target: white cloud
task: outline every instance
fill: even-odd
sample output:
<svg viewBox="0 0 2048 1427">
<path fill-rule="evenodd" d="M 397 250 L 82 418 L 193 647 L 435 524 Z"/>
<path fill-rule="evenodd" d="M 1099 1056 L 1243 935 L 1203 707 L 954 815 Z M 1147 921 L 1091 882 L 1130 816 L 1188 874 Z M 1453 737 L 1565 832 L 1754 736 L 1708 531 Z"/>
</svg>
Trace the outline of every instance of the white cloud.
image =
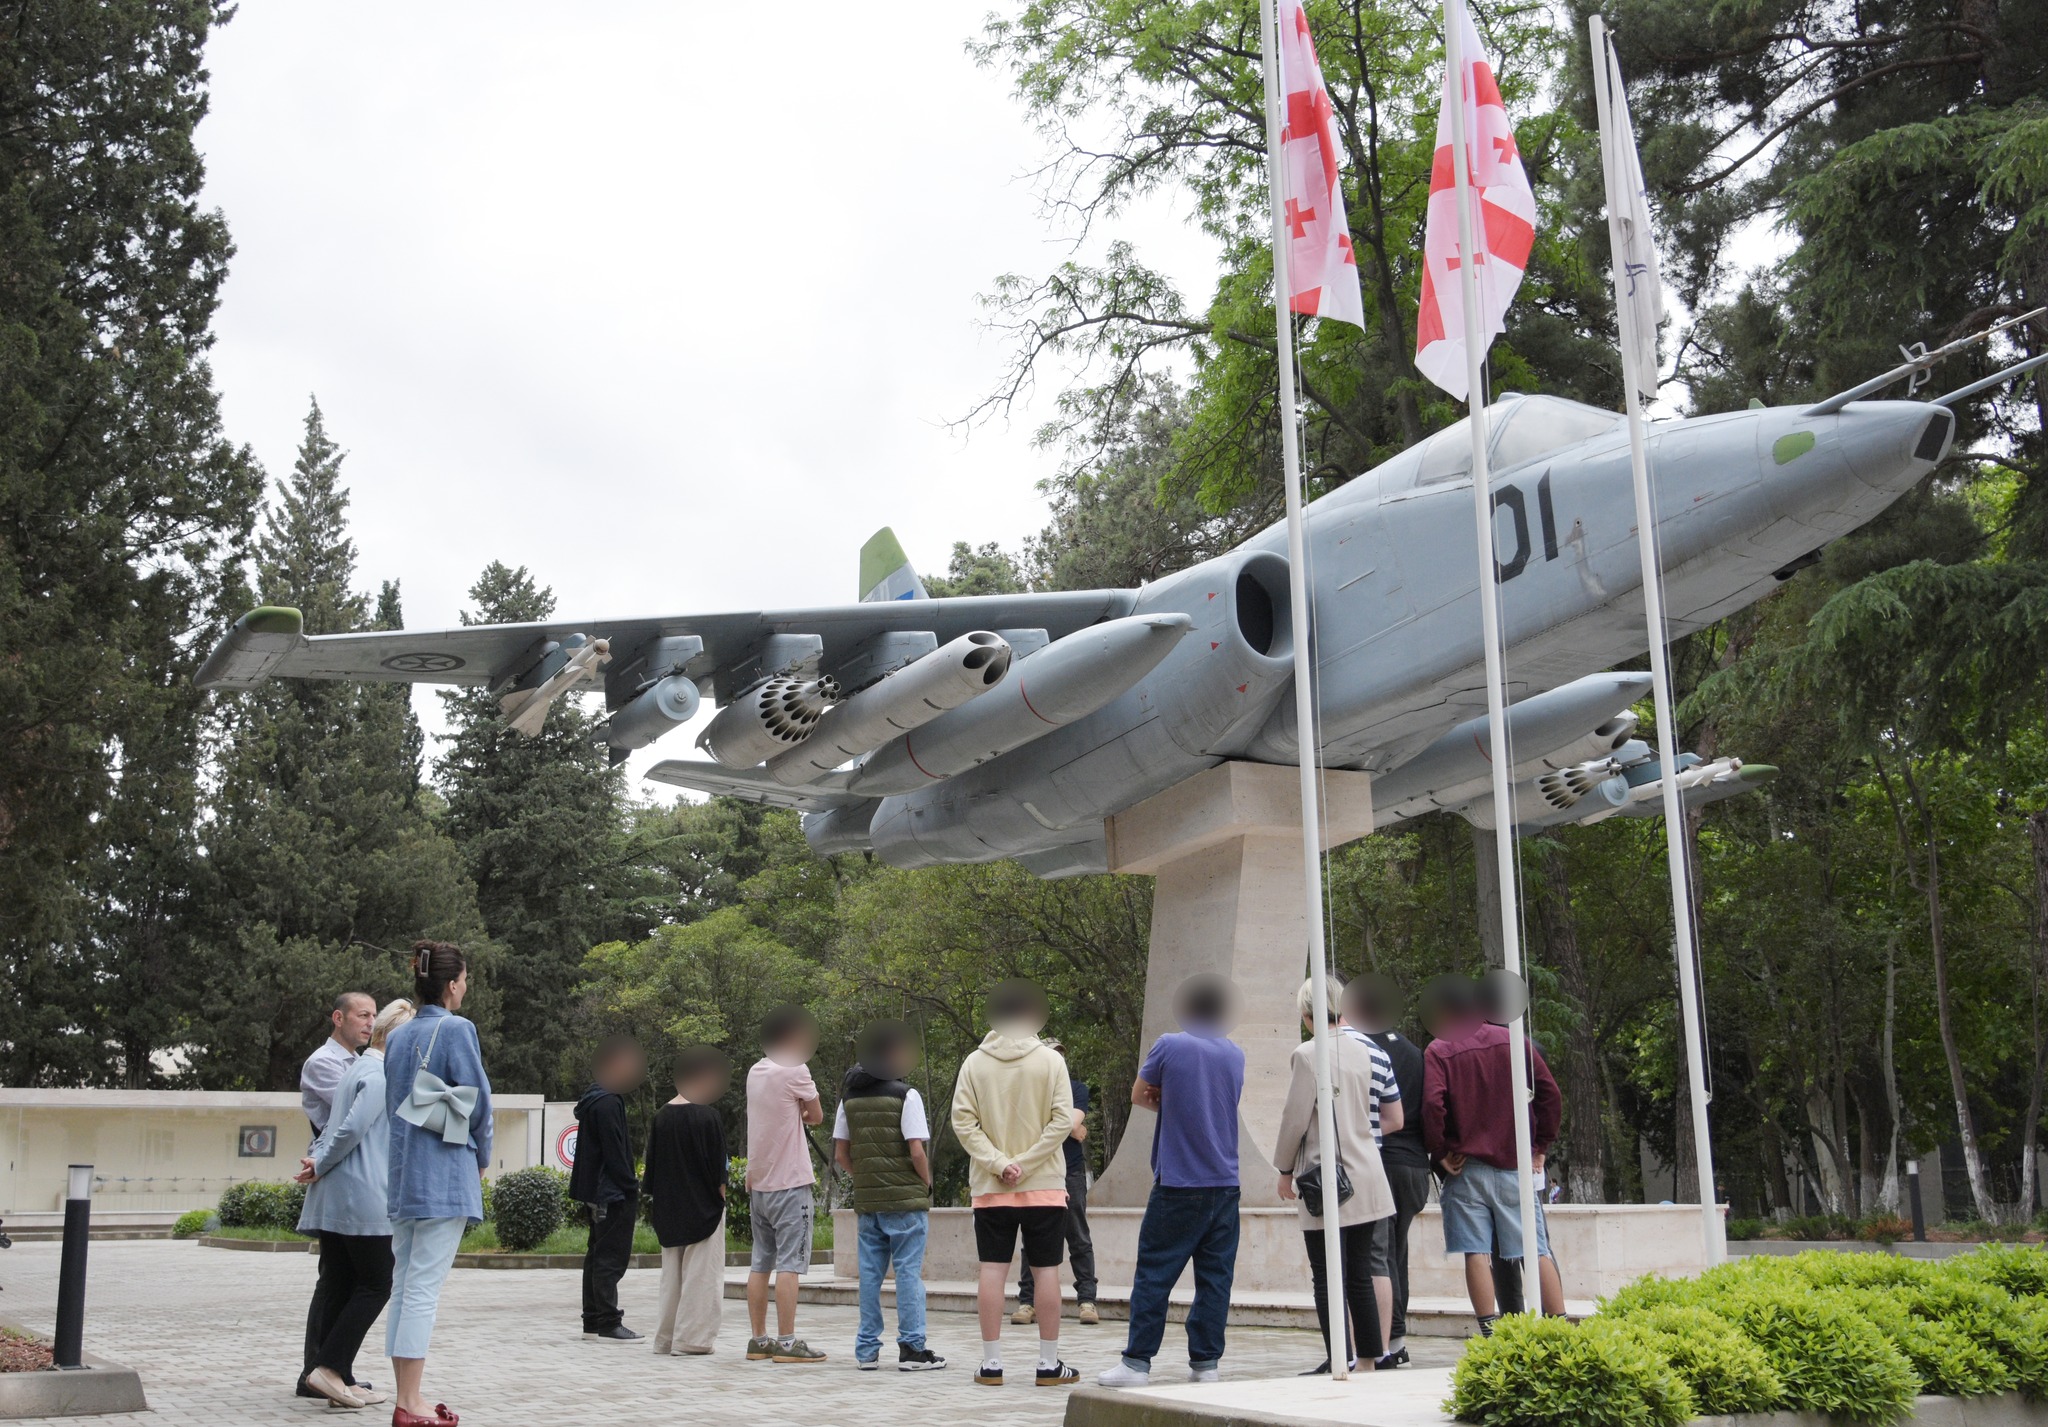
<svg viewBox="0 0 2048 1427">
<path fill-rule="evenodd" d="M 982 2 L 754 7 L 635 3 L 564 7 L 526 3 L 250 0 L 210 44 L 212 112 L 200 129 L 210 201 L 225 210 L 237 244 L 213 358 L 230 436 L 251 444 L 274 476 L 288 471 L 310 392 L 345 449 L 361 581 L 401 578 L 410 625 L 451 625 L 478 570 L 492 558 L 525 565 L 555 590 L 562 615 L 690 612 L 851 600 L 859 544 L 876 525 L 892 523 L 920 566 L 937 568 L 954 540 L 1015 542 L 1045 517 L 1035 483 L 1052 465 L 1028 440 L 1051 400 L 965 440 L 943 426 L 992 386 L 1008 352 L 977 326 L 977 298 L 1000 272 L 1040 273 L 1066 254 L 1024 176 L 1046 157 L 1002 74 L 976 69 L 962 48 L 985 14 Z M 1214 249 L 1181 211 L 1163 202 L 1138 208 L 1117 226 L 1200 302 L 1213 282 Z M 689 750 L 680 733 L 636 757 L 633 767 Z M 415 702 L 432 729 L 441 727 L 439 703 L 424 691 Z"/>
</svg>

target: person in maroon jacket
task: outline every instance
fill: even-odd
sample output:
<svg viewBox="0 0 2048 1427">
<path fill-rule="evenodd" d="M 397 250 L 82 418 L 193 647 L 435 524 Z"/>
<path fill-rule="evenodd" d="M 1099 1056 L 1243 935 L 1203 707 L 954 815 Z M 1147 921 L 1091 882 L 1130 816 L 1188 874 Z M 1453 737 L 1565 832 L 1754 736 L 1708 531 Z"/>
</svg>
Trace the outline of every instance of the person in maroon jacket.
<svg viewBox="0 0 2048 1427">
<path fill-rule="evenodd" d="M 1445 1177 L 1439 1194 L 1447 1253 L 1464 1255 L 1467 1289 L 1481 1333 L 1489 1336 L 1498 1314 L 1492 1275 L 1492 1255 L 1496 1247 L 1504 1259 L 1524 1258 L 1517 1181 L 1512 1070 L 1506 1029 L 1486 1021 L 1479 985 L 1446 978 L 1441 1033 L 1425 1051 L 1422 1117 L 1426 1152 Z M 1529 1110 L 1533 1168 L 1540 1183 L 1546 1152 L 1561 1126 L 1561 1093 L 1544 1059 L 1532 1042 L 1527 1043 L 1533 1096 Z M 1548 1238 L 1540 1194 L 1535 1209 L 1542 1305 L 1547 1315 L 1564 1312 L 1561 1280 Z"/>
</svg>

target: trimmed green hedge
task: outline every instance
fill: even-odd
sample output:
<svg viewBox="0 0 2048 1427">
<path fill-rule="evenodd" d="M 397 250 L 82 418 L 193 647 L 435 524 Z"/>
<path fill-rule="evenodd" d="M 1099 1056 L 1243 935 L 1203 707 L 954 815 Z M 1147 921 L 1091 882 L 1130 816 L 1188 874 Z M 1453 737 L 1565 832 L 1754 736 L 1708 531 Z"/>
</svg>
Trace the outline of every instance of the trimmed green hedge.
<svg viewBox="0 0 2048 1427">
<path fill-rule="evenodd" d="M 2048 1397 L 2048 1250 L 1996 1244 L 1943 1262 L 1825 1251 L 1737 1260 L 1693 1280 L 1641 1279 L 1602 1304 L 1600 1314 L 1581 1325 L 1522 1317 L 1501 1320 L 1493 1338 L 1472 1343 L 1455 1371 L 1449 1408 L 1460 1420 L 1492 1427 L 1662 1427 L 1700 1415 L 1786 1409 L 1822 1412 L 1841 1420 L 1880 1424 L 1902 1418 L 1920 1393 L 1973 1398 L 2017 1389 L 2036 1401 Z"/>
<path fill-rule="evenodd" d="M 210 1224 L 215 1221 L 215 1212 L 210 1210 L 191 1210 L 180 1215 L 175 1222 L 172 1231 L 172 1238 L 177 1239 L 185 1239 L 197 1237 L 206 1232 Z"/>
<path fill-rule="evenodd" d="M 296 1229 L 305 1201 L 307 1186 L 298 1183 L 253 1181 L 230 1186 L 222 1195 L 217 1210 L 220 1223 L 225 1227 Z"/>
<path fill-rule="evenodd" d="M 518 1252 L 530 1252 L 561 1227 L 566 1217 L 567 1176 L 550 1168 L 537 1166 L 501 1175 L 495 1182 L 490 1204 L 498 1242 L 505 1249 Z"/>
</svg>

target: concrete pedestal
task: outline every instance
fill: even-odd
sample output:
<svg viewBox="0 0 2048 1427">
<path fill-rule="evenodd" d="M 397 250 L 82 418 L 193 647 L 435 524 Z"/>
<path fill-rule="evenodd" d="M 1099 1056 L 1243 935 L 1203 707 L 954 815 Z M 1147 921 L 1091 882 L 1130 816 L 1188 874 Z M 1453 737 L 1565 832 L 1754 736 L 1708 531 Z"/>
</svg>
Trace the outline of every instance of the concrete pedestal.
<svg viewBox="0 0 2048 1427">
<path fill-rule="evenodd" d="M 1288 1059 L 1301 1038 L 1295 996 L 1308 970 L 1298 769 L 1283 766 L 1226 761 L 1110 819 L 1106 835 L 1111 870 L 1156 878 L 1143 1017 L 1142 1044 L 1174 1028 L 1173 991 L 1190 975 L 1209 971 L 1231 977 L 1245 997 L 1245 1016 L 1233 1037 L 1247 1052 L 1246 1083 L 1240 1111 L 1240 1172 L 1245 1205 L 1277 1207 L 1276 1175 L 1267 1158 L 1288 1085 Z M 1090 1193 L 1091 1207 L 1143 1207 L 1152 1185 L 1150 1158 L 1155 1118 L 1148 1112 L 1134 1110 L 1114 1159 Z M 1332 770 L 1324 775 L 1323 821 L 1326 849 L 1372 832 L 1370 776 Z"/>
</svg>

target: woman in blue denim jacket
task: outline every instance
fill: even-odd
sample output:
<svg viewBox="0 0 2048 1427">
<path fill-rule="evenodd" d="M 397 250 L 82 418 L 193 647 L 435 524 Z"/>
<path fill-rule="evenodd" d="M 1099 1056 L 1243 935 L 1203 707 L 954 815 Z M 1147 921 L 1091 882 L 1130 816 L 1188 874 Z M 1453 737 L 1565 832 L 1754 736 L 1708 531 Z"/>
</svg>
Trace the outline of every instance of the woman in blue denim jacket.
<svg viewBox="0 0 2048 1427">
<path fill-rule="evenodd" d="M 453 1427 L 459 1417 L 442 1405 L 427 1406 L 419 1390 L 440 1294 L 466 1227 L 482 1221 L 481 1178 L 490 1161 L 493 1122 L 490 1091 L 474 1024 L 456 1015 L 468 988 L 466 958 L 451 944 L 422 941 L 412 948 L 418 1016 L 391 1036 L 386 1046 L 386 1099 L 390 1128 L 389 1214 L 392 1221 L 394 1266 L 386 1339 L 397 1391 L 392 1427 Z"/>
</svg>

